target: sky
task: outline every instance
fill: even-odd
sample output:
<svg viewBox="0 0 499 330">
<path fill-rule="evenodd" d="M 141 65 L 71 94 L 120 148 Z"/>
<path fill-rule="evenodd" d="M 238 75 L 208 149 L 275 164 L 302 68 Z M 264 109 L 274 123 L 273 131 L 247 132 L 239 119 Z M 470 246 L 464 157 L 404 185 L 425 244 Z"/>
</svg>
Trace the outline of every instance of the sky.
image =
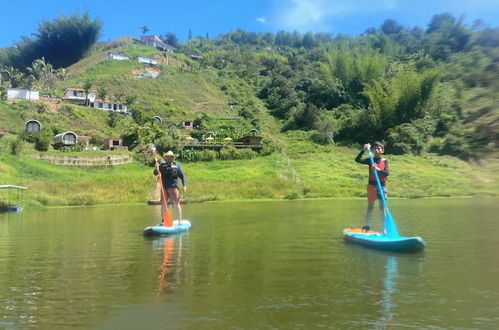
<svg viewBox="0 0 499 330">
<path fill-rule="evenodd" d="M 380 27 L 385 19 L 394 19 L 401 25 L 411 28 L 417 26 L 426 28 L 433 15 L 446 12 L 458 17 L 463 16 L 466 24 L 471 25 L 476 19 L 480 19 L 489 27 L 499 27 L 499 0 L 243 0 L 193 0 L 181 1 L 159 0 L 132 1 L 128 0 L 25 0 L 21 2 L 3 0 L 0 9 L 0 48 L 11 46 L 23 36 L 32 37 L 42 20 L 52 20 L 61 15 L 81 14 L 87 11 L 92 19 L 99 19 L 102 23 L 102 31 L 100 41 L 109 41 L 126 35 L 138 37 L 142 34 L 140 27 L 145 26 L 150 30 L 146 34 L 164 35 L 172 31 L 182 42 L 187 41 L 190 30 L 193 37 L 199 36 L 212 38 L 235 29 L 241 29 L 251 32 L 267 32 L 290 31 L 339 34 L 358 35 L 370 27 Z"/>
</svg>

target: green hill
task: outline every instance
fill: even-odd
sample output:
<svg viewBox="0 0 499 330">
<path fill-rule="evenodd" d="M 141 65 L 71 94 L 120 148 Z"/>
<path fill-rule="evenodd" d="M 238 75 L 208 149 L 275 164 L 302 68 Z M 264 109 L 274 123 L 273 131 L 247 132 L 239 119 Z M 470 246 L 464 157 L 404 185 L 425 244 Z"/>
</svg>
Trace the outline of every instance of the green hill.
<svg viewBox="0 0 499 330">
<path fill-rule="evenodd" d="M 16 184 L 30 187 L 25 197 L 25 206 L 87 205 L 111 203 L 142 203 L 149 199 L 155 184 L 148 145 L 154 142 L 161 150 L 172 149 L 178 153 L 189 179 L 189 190 L 185 198 L 191 201 L 243 199 L 354 198 L 365 196 L 366 169 L 353 161 L 362 143 L 381 139 L 385 141 L 391 165 L 390 197 L 499 196 L 497 149 L 497 100 L 494 93 L 498 85 L 497 77 L 486 73 L 495 70 L 496 51 L 470 42 L 469 49 L 452 49 L 447 57 L 428 47 L 429 56 L 410 50 L 408 41 L 399 41 L 399 36 L 380 32 L 355 38 L 318 40 L 319 36 L 307 36 L 314 41 L 280 39 L 266 40 L 264 35 L 235 31 L 214 40 L 196 39 L 184 44 L 180 53 L 166 53 L 125 38 L 113 42 L 96 44 L 85 58 L 56 74 L 46 68 L 31 87 L 53 96 L 52 100 L 14 102 L 2 100 L 0 106 L 0 184 Z M 90 138 L 90 144 L 101 148 L 107 138 L 124 138 L 135 160 L 132 164 L 88 168 L 59 166 L 30 158 L 30 154 L 39 152 L 33 142 L 37 138 L 23 133 L 26 120 L 37 119 L 49 134 L 71 131 Z M 238 139 L 254 127 L 264 136 L 264 150 L 260 153 L 238 153 L 230 148 L 219 154 L 209 150 L 194 152 L 182 147 L 181 138 L 188 135 L 201 140 L 206 132 L 214 133 L 218 142 L 227 137 Z M 132 114 L 119 114 L 60 101 L 66 88 L 87 88 L 97 94 L 97 98 L 124 102 Z M 155 57 L 159 63 L 149 68 L 160 75 L 156 78 L 135 78 L 135 74 L 147 71 L 146 65 L 137 62 L 137 56 Z M 44 153 L 80 156 L 105 156 L 112 151 L 55 150 L 51 147 Z M 183 130 L 180 123 L 185 120 L 194 120 L 198 128 L 192 131 Z M 106 59 L 109 52 L 126 54 L 130 59 L 121 61 Z M 470 55 L 481 59 L 474 69 L 467 66 Z M 203 55 L 201 60 L 195 61 L 186 56 L 192 52 Z M 430 36 L 419 41 L 433 45 Z M 163 123 L 154 122 L 158 115 Z"/>
</svg>

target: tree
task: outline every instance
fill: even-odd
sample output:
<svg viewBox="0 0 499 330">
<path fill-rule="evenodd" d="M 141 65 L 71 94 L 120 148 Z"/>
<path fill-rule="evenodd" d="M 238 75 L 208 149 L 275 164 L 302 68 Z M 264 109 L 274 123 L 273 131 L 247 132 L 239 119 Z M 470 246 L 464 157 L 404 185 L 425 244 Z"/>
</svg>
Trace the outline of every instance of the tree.
<svg viewBox="0 0 499 330">
<path fill-rule="evenodd" d="M 443 14 L 438 14 L 433 16 L 430 22 L 426 31 L 427 34 L 432 33 L 442 29 L 446 27 L 446 26 L 453 25 L 456 23 L 456 19 L 449 13 L 441 13 Z"/>
<path fill-rule="evenodd" d="M 46 62 L 52 64 L 54 68 L 66 67 L 80 60 L 90 48 L 97 40 L 100 34 L 101 28 L 101 23 L 98 19 L 92 20 L 89 16 L 87 12 L 80 16 L 75 14 L 68 17 L 61 15 L 55 20 L 50 21 L 48 20 L 42 22 L 38 28 L 38 32 L 34 34 L 35 39 L 24 37 L 20 41 L 16 43 L 17 52 L 12 54 L 10 58 L 12 65 L 23 71 L 37 59 L 44 58 Z"/>
<path fill-rule="evenodd" d="M 1 72 L 5 78 L 10 83 L 11 87 L 15 88 L 20 87 L 21 84 L 24 76 L 22 72 L 16 68 L 15 68 L 11 66 L 7 67 L 2 67 Z"/>
<path fill-rule="evenodd" d="M 462 18 L 457 20 L 451 15 L 447 13 L 436 15 L 432 18 L 432 20 L 427 30 L 428 40 L 427 51 L 434 59 L 444 60 L 448 58 L 452 53 L 459 52 L 465 49 L 466 46 L 471 37 L 471 31 L 462 25 Z"/>
<path fill-rule="evenodd" d="M 381 26 L 381 31 L 382 29 L 383 33 L 390 35 L 393 34 L 397 34 L 404 30 L 404 28 L 402 25 L 398 24 L 396 20 L 390 19 L 386 19 Z"/>
<path fill-rule="evenodd" d="M 143 26 L 139 28 L 144 36 L 149 30 L 149 29 L 148 27 L 144 25 L 145 26 Z"/>
<path fill-rule="evenodd" d="M 100 87 L 96 89 L 98 90 L 97 91 L 99 98 L 103 100 L 104 102 L 105 100 L 107 95 L 108 95 L 107 91 L 104 87 Z"/>
<path fill-rule="evenodd" d="M 167 32 L 163 40 L 166 44 L 170 45 L 173 47 L 178 48 L 180 43 L 178 38 L 177 37 L 173 32 Z"/>
<path fill-rule="evenodd" d="M 128 106 L 132 105 L 136 102 L 137 98 L 137 96 L 135 95 L 129 95 L 125 97 L 125 104 Z"/>
<path fill-rule="evenodd" d="M 88 79 L 84 81 L 83 88 L 85 95 L 85 106 L 88 106 L 89 104 L 88 96 L 90 89 L 91 88 L 93 83 L 92 82 L 92 81 Z"/>
</svg>

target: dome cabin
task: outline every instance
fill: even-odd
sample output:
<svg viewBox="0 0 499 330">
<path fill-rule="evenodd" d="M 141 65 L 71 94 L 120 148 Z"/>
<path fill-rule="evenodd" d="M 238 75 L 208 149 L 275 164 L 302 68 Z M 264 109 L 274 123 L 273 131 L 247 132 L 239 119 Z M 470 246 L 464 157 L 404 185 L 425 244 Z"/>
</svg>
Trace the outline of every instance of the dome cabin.
<svg viewBox="0 0 499 330">
<path fill-rule="evenodd" d="M 25 131 L 29 133 L 37 133 L 41 131 L 42 127 L 41 123 L 39 121 L 35 120 L 31 119 L 33 120 L 28 120 L 25 125 Z"/>
<path fill-rule="evenodd" d="M 70 131 L 59 134 L 57 134 L 54 138 L 54 148 L 58 148 L 66 146 L 75 146 L 77 143 L 77 135 L 73 132 Z"/>
</svg>

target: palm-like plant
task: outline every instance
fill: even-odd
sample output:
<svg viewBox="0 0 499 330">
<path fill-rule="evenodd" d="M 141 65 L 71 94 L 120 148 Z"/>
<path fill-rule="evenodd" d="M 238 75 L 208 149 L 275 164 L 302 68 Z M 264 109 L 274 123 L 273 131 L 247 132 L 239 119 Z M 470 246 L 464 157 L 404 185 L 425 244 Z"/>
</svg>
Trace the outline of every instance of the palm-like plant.
<svg viewBox="0 0 499 330">
<path fill-rule="evenodd" d="M 140 27 L 140 31 L 141 30 L 143 35 L 149 31 L 149 28 L 148 27 L 144 25 L 145 26 Z"/>
</svg>

